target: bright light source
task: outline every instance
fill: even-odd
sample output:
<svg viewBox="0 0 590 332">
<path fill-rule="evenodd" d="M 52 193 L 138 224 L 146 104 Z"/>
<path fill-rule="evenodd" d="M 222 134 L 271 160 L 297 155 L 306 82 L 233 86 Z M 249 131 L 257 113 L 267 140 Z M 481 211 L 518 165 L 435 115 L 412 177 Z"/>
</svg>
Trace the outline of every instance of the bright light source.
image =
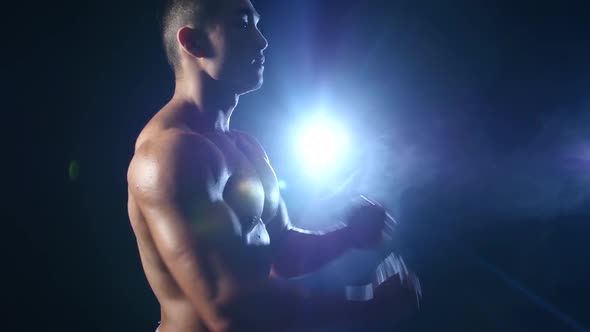
<svg viewBox="0 0 590 332">
<path fill-rule="evenodd" d="M 301 139 L 299 147 L 299 152 L 306 169 L 314 174 L 333 166 L 343 157 L 349 140 L 344 131 L 331 121 L 325 118 L 318 118 L 309 127 L 304 129 L 301 135 Z"/>
</svg>

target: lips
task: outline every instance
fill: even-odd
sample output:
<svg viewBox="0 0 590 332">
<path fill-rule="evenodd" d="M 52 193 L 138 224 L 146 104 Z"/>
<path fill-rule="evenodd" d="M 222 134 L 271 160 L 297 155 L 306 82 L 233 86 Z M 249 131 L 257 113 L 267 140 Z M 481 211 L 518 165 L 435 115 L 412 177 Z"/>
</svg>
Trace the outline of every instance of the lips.
<svg viewBox="0 0 590 332">
<path fill-rule="evenodd" d="M 263 56 L 259 57 L 258 57 L 251 60 L 251 64 L 253 65 L 262 66 L 265 62 L 265 57 Z"/>
</svg>

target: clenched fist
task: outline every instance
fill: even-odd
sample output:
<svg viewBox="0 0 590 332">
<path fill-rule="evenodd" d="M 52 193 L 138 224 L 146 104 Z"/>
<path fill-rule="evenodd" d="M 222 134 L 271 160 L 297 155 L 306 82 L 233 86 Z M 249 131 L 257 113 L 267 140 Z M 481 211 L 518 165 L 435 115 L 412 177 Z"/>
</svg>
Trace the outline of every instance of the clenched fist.
<svg viewBox="0 0 590 332">
<path fill-rule="evenodd" d="M 387 216 L 385 209 L 380 205 L 361 196 L 362 200 L 354 205 L 348 212 L 345 217 L 345 220 L 353 247 L 363 249 L 376 247 L 381 244 L 382 234 L 385 224 L 385 220 Z"/>
</svg>

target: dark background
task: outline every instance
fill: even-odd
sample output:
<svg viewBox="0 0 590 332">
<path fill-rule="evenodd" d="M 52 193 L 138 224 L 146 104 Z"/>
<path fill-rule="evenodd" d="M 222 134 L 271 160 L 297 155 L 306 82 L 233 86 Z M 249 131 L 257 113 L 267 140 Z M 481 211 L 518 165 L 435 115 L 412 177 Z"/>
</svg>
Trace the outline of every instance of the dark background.
<svg viewBox="0 0 590 332">
<path fill-rule="evenodd" d="M 291 144 L 293 125 L 313 112 L 317 100 L 327 100 L 334 118 L 354 124 L 356 164 L 349 167 L 362 170 L 341 194 L 342 198 L 361 192 L 384 201 L 401 224 L 407 261 L 420 275 L 425 295 L 421 313 L 398 328 L 404 331 L 590 331 L 590 270 L 588 242 L 590 235 L 590 14 L 584 1 L 327 1 L 255 1 L 262 18 L 261 26 L 269 42 L 264 88 L 242 98 L 231 125 L 254 134 L 263 143 L 280 178 L 288 184 L 283 193 L 296 224 L 314 227 L 307 215 L 314 212 L 312 199 L 322 196 L 315 184 L 300 173 Z M 159 308 L 143 274 L 126 212 L 126 169 L 133 152 L 134 139 L 146 122 L 173 94 L 173 78 L 165 60 L 157 31 L 157 1 L 93 1 L 25 2 L 6 10 L 5 65 L 5 156 L 7 192 L 5 247 L 6 305 L 3 326 L 12 331 L 58 330 L 73 331 L 153 331 L 159 318 Z M 71 177 L 68 169 L 74 160 L 79 166 L 79 175 Z M 342 171 L 324 177 L 332 183 L 342 180 Z"/>
</svg>

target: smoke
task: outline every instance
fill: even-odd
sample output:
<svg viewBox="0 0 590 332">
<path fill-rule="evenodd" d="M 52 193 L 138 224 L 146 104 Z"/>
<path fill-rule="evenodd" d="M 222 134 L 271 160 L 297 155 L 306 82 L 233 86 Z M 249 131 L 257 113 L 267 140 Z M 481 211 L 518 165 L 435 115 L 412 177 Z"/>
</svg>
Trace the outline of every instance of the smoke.
<svg viewBox="0 0 590 332">
<path fill-rule="evenodd" d="M 526 136 L 515 135 L 519 140 L 507 140 L 511 144 L 510 148 L 493 148 L 490 144 L 486 146 L 485 140 L 480 140 L 481 148 L 479 152 L 467 154 L 459 158 L 455 155 L 451 156 L 439 151 L 436 158 L 416 158 L 412 166 L 429 170 L 436 176 L 425 178 L 427 183 L 412 183 L 411 179 L 405 185 L 418 191 L 417 195 L 424 195 L 435 201 L 431 205 L 446 205 L 450 211 L 459 211 L 475 215 L 485 215 L 504 219 L 546 217 L 573 214 L 590 214 L 590 112 L 575 112 L 565 109 L 532 117 L 539 125 Z M 425 155 L 423 151 L 415 155 Z M 421 199 L 415 195 L 412 199 Z"/>
<path fill-rule="evenodd" d="M 404 211 L 415 215 L 417 206 L 428 207 L 432 210 L 444 211 L 446 218 L 484 215 L 493 219 L 505 219 L 547 217 L 572 214 L 590 214 L 590 112 L 572 112 L 564 110 L 541 115 L 536 119 L 538 124 L 525 143 L 515 141 L 511 148 L 498 149 L 486 144 L 485 137 L 472 143 L 480 146 L 479 152 L 466 154 L 460 157 L 434 145 L 412 141 L 411 137 L 399 135 L 393 130 L 382 135 L 368 138 L 361 144 L 366 148 L 357 155 L 357 161 L 337 185 L 330 186 L 310 200 L 307 218 L 315 220 L 313 225 L 324 226 L 317 219 L 330 220 L 332 216 L 342 214 L 348 207 L 352 199 L 362 194 L 383 203 L 396 218 L 403 217 Z M 430 141 L 445 140 L 444 136 L 432 137 Z"/>
</svg>

